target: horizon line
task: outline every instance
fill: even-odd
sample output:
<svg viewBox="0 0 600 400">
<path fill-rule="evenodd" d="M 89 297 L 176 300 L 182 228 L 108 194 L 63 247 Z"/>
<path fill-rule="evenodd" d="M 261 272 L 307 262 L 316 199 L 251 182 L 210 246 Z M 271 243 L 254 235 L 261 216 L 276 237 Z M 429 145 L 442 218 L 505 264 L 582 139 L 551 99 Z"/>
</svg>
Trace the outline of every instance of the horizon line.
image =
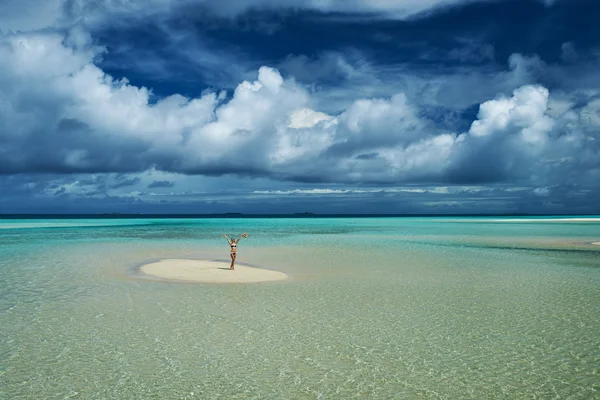
<svg viewBox="0 0 600 400">
<path fill-rule="evenodd" d="M 286 213 L 246 213 L 228 212 L 226 213 L 25 213 L 18 213 L 0 214 L 0 219 L 15 219 L 18 217 L 30 218 L 55 217 L 68 217 L 75 218 L 79 217 L 98 218 L 171 218 L 175 217 L 188 218 L 226 218 L 247 217 L 251 218 L 278 217 L 317 217 L 416 217 L 482 217 L 493 216 L 497 217 L 508 216 L 555 216 L 567 217 L 574 216 L 600 216 L 600 214 L 588 213 L 517 213 L 318 213 L 308 212 Z"/>
</svg>

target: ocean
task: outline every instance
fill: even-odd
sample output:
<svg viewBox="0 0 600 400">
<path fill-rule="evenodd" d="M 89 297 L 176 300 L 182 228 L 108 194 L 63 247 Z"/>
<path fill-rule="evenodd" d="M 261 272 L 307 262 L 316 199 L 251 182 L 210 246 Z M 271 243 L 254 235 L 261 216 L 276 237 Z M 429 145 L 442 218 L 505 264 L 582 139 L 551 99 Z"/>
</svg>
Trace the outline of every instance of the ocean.
<svg viewBox="0 0 600 400">
<path fill-rule="evenodd" d="M 591 399 L 600 397 L 600 217 L 354 217 L 327 218 L 270 218 L 0 218 L 0 399 L 260 399 Z M 250 235 L 239 244 L 238 263 L 285 272 L 291 278 L 277 282 L 246 284 L 177 283 L 146 279 L 138 267 L 154 260 L 172 258 L 228 261 L 229 247 L 221 233 L 238 236 L 244 231 Z"/>
</svg>

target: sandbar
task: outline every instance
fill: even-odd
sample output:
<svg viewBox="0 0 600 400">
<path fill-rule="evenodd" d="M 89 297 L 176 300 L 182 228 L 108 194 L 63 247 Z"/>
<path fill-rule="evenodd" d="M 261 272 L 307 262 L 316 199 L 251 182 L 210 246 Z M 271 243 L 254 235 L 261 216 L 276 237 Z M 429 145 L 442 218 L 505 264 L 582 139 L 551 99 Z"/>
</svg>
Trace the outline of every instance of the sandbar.
<svg viewBox="0 0 600 400">
<path fill-rule="evenodd" d="M 600 218 L 594 218 L 516 218 L 496 219 L 488 220 L 491 222 L 600 222 Z M 485 223 L 485 220 L 481 221 Z"/>
<path fill-rule="evenodd" d="M 202 283 L 255 283 L 285 280 L 289 277 L 284 273 L 277 271 L 252 267 L 236 263 L 234 271 L 229 269 L 230 263 L 217 261 L 203 260 L 179 259 L 165 259 L 144 265 L 140 268 L 141 272 L 150 276 L 169 280 Z"/>
<path fill-rule="evenodd" d="M 590 244 L 595 245 L 596 245 L 600 246 L 600 242 L 593 242 Z"/>
</svg>

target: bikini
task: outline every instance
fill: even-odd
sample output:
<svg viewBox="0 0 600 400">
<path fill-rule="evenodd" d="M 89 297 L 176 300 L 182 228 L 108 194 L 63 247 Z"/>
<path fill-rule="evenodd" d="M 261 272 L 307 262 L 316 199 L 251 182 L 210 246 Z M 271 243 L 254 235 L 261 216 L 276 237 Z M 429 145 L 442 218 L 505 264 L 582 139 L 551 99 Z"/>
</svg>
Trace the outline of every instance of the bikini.
<svg viewBox="0 0 600 400">
<path fill-rule="evenodd" d="M 236 253 L 237 250 L 236 249 L 237 244 L 230 244 L 231 248 L 231 250 L 230 254 L 232 254 L 232 255 Z"/>
</svg>

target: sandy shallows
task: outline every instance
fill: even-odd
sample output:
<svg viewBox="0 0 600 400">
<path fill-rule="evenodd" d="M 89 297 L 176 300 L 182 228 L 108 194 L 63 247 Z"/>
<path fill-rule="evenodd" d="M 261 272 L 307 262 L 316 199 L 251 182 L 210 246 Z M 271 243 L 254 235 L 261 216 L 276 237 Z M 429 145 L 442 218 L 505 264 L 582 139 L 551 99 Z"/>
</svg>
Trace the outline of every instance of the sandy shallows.
<svg viewBox="0 0 600 400">
<path fill-rule="evenodd" d="M 593 242 L 590 244 L 595 245 L 599 245 L 600 247 L 600 242 Z"/>
<path fill-rule="evenodd" d="M 141 271 L 148 275 L 165 279 L 192 282 L 215 283 L 253 283 L 275 281 L 287 279 L 287 275 L 281 272 L 251 267 L 236 263 L 235 270 L 229 270 L 229 262 L 223 262 L 203 260 L 169 259 L 159 261 L 148 264 L 141 267 Z"/>
<path fill-rule="evenodd" d="M 594 218 L 515 218 L 495 219 L 476 221 L 474 222 L 600 222 L 600 218 Z"/>
</svg>

